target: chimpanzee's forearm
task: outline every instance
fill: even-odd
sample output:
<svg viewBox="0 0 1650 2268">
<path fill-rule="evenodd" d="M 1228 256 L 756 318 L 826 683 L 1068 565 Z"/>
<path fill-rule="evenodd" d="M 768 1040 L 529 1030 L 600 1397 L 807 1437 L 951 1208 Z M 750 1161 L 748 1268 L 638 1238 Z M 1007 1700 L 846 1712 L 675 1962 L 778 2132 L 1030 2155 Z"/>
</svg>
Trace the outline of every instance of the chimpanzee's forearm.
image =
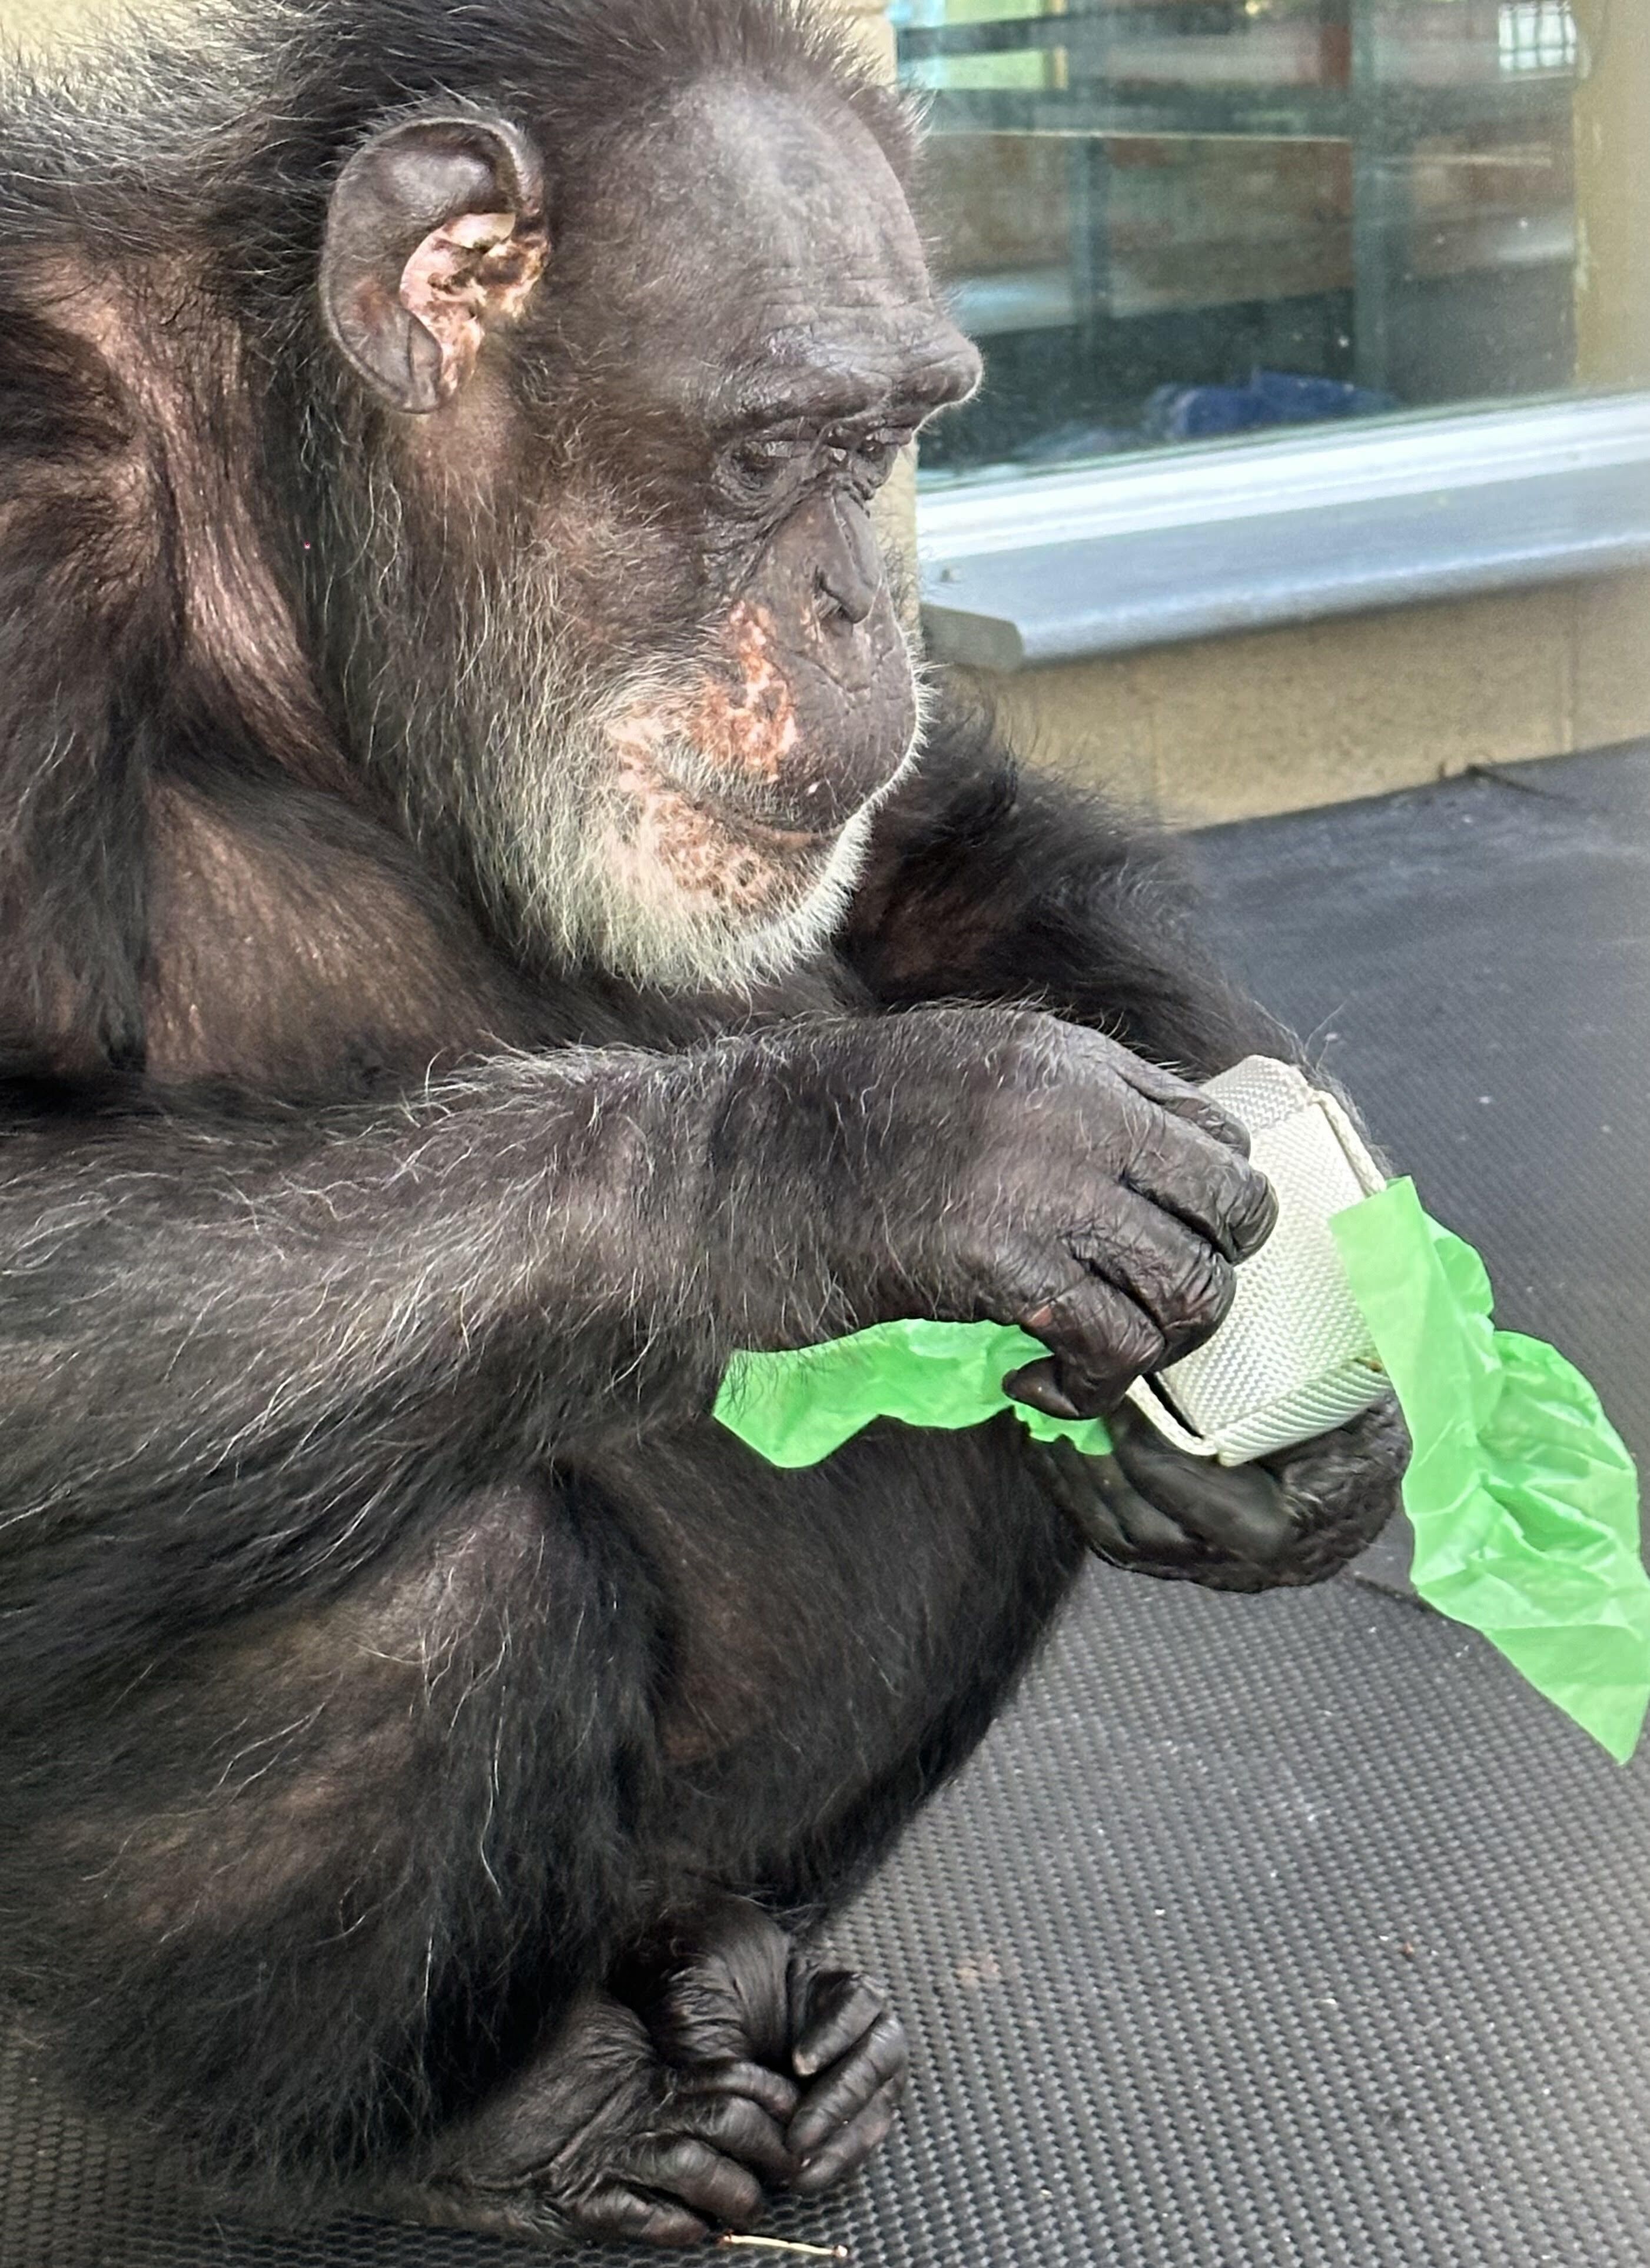
<svg viewBox="0 0 1650 2268">
<path fill-rule="evenodd" d="M 1138 1052 L 1203 1079 L 1250 1052 L 1293 1052 L 1287 1035 L 1224 978 L 1187 927 L 1188 877 L 1172 846 L 1090 794 L 1049 776 L 1022 770 L 983 719 L 945 712 L 932 730 L 918 771 L 880 815 L 872 864 L 851 914 L 845 947 L 851 964 L 879 1000 L 895 1005 L 942 998 L 1030 1001 L 1067 1019 L 1101 1027 Z"/>
<path fill-rule="evenodd" d="M 829 1287 L 809 1243 L 808 1209 L 791 1205 L 782 1231 L 758 1182 L 733 1209 L 712 1196 L 707 1170 L 741 1053 L 732 1044 L 670 1057 L 619 1054 L 504 1059 L 394 1109 L 306 1116 L 169 1108 L 99 1120 L 13 1116 L 0 1145 L 0 1573 L 10 1663 L 37 1648 L 41 1677 L 67 1670 L 77 1647 L 118 1653 L 140 1642 L 151 1616 L 173 1632 L 261 1602 L 341 1584 L 397 1536 L 487 1482 L 635 1417 L 704 1404 L 733 1344 L 815 1335 Z"/>
<path fill-rule="evenodd" d="M 667 1056 L 602 1050 L 495 1059 L 394 1109 L 199 1116 L 181 1108 L 12 1124 L 0 1148 L 0 1565 L 7 1664 L 46 1684 L 89 1656 L 129 1657 L 158 1630 L 175 1635 L 284 1596 L 324 1597 L 402 1536 L 485 1488 L 634 1428 L 703 1413 L 734 1349 L 803 1344 L 891 1314 L 1031 1318 L 1088 1385 L 1139 1369 L 1182 1333 L 1203 1328 L 1224 1261 L 1263 1234 L 1267 1192 L 1231 1147 L 1229 1127 L 1165 1074 L 1043 1015 L 965 1008 L 797 1021 Z M 1072 1245 L 1101 1234 L 1116 1241 L 1131 1298 L 1088 1270 Z"/>
</svg>

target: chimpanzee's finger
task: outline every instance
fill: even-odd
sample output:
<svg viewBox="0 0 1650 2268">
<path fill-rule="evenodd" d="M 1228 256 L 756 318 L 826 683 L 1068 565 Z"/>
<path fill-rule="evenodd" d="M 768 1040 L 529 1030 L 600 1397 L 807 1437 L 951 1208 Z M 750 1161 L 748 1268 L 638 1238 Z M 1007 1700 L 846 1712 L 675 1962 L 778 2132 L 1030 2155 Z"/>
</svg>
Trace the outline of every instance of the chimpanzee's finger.
<svg viewBox="0 0 1650 2268">
<path fill-rule="evenodd" d="M 678 2083 L 686 2094 L 745 2095 L 762 2108 L 770 2117 L 784 2124 L 793 2114 L 801 2092 L 794 2080 L 766 2066 L 748 2058 L 729 2058 L 708 2063 L 689 2065 L 681 2072 Z"/>
<path fill-rule="evenodd" d="M 709 2223 L 673 2198 L 647 2195 L 625 2183 L 605 2182 L 582 2194 L 574 2206 L 559 2208 L 558 2216 L 571 2238 L 684 2247 L 701 2243 L 711 2235 Z"/>
<path fill-rule="evenodd" d="M 1212 1459 L 1190 1456 L 1162 1439 L 1145 1419 L 1122 1412 L 1111 1426 L 1115 1459 L 1136 1492 L 1174 1519 L 1186 1532 L 1232 1558 L 1263 1568 L 1285 1555 L 1298 1533 L 1283 1486 L 1273 1475 L 1256 1464 L 1224 1467 Z"/>
<path fill-rule="evenodd" d="M 1161 1367 L 1175 1362 L 1209 1337 L 1228 1314 L 1236 1290 L 1233 1267 L 1222 1251 L 1160 1206 L 1127 1189 L 1117 1191 L 1102 1224 L 1071 1238 L 1071 1250 L 1084 1266 L 1123 1292 L 1149 1317 L 1162 1341 Z"/>
<path fill-rule="evenodd" d="M 1054 1418 L 1071 1423 L 1081 1420 L 1084 1415 L 1061 1384 L 1058 1365 L 1053 1357 L 1044 1357 L 1005 1375 L 1001 1384 L 1010 1397 Z"/>
<path fill-rule="evenodd" d="M 683 2129 L 717 2151 L 774 2183 L 785 2183 L 795 2171 L 795 2159 L 780 2123 L 748 2095 L 697 2091 L 678 2100 L 674 2115 Z"/>
<path fill-rule="evenodd" d="M 893 2080 L 879 2089 L 855 2117 L 839 2130 L 801 2168 L 792 2185 L 802 2195 L 815 2195 L 835 2185 L 868 2159 L 886 2138 L 895 2120 L 903 2082 Z"/>
<path fill-rule="evenodd" d="M 637 2188 L 659 2192 L 667 2205 L 677 2201 L 706 2221 L 748 2227 L 765 2211 L 766 2197 L 762 2184 L 751 2170 L 692 2133 L 674 2132 L 649 2139 L 630 2154 L 625 2171 Z M 648 2241 L 684 2241 L 653 2237 Z"/>
<path fill-rule="evenodd" d="M 909 2047 L 902 2025 L 886 2009 L 864 2036 L 807 2091 L 784 2139 L 796 2156 L 806 2159 L 818 2153 L 835 2132 L 855 2119 L 879 2091 L 895 2081 L 902 2084 L 909 2067 Z"/>
<path fill-rule="evenodd" d="M 1135 1379 L 1160 1366 L 1166 1357 L 1166 1341 L 1150 1316 L 1121 1290 L 1100 1276 L 1085 1273 L 1059 1293 L 1015 1313 L 1011 1319 L 1047 1347 L 1056 1366 L 1051 1379 L 1042 1363 L 1031 1364 L 1003 1381 L 1008 1395 L 1067 1418 L 1103 1415 L 1119 1402 Z"/>
<path fill-rule="evenodd" d="M 1085 1038 L 1115 1073 L 1138 1094 L 1173 1116 L 1191 1123 L 1241 1155 L 1248 1156 L 1250 1138 L 1247 1129 L 1215 1100 L 1177 1074 L 1144 1058 L 1102 1034 L 1085 1033 Z"/>
<path fill-rule="evenodd" d="M 802 2079 L 814 2078 L 849 2051 L 887 2011 L 887 1994 L 879 1985 L 859 1973 L 840 1970 L 814 1970 L 805 1974 L 795 2016 L 796 2038 L 791 2058 L 794 2069 Z"/>
<path fill-rule="evenodd" d="M 1190 1565 L 1203 1555 L 1204 1549 L 1168 1514 L 1138 1494 L 1115 1457 L 1089 1455 L 1065 1440 L 1036 1444 L 1031 1454 L 1047 1493 L 1079 1529 L 1090 1549 L 1109 1563 L 1125 1568 L 1146 1564 L 1167 1570 Z"/>
<path fill-rule="evenodd" d="M 1122 1175 L 1126 1186 L 1178 1219 L 1231 1262 L 1246 1258 L 1263 1244 L 1277 1222 L 1277 1197 L 1267 1178 L 1241 1152 L 1173 1117 L 1155 1105 L 1145 1105 Z"/>
</svg>

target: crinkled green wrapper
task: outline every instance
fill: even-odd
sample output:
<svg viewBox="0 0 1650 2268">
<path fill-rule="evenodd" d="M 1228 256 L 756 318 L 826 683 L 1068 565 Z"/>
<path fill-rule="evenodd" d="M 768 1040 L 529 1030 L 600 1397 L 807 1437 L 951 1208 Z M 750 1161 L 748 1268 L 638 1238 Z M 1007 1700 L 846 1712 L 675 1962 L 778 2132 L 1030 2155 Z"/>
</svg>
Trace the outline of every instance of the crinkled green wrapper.
<svg viewBox="0 0 1650 2268">
<path fill-rule="evenodd" d="M 1632 1462 L 1585 1378 L 1550 1345 L 1492 1326 L 1490 1280 L 1476 1251 L 1429 1219 L 1406 1178 L 1341 1214 L 1330 1225 L 1355 1293 L 1408 1423 L 1414 1445 L 1403 1496 L 1416 1536 L 1411 1579 L 1418 1594 L 1442 1613 L 1480 1631 L 1541 1691 L 1624 1762 L 1632 1754 L 1650 1700 L 1650 1586 L 1639 1554 L 1639 1487 Z"/>
<path fill-rule="evenodd" d="M 1331 1226 L 1355 1294 L 1407 1420 L 1413 1447 L 1403 1498 L 1416 1535 L 1412 1580 L 1418 1594 L 1445 1615 L 1481 1632 L 1539 1690 L 1624 1763 L 1633 1751 L 1650 1700 L 1650 1585 L 1639 1557 L 1638 1485 L 1632 1461 L 1585 1379 L 1550 1345 L 1492 1327 L 1489 1279 L 1476 1252 L 1425 1216 L 1411 1182 L 1403 1179 L 1338 1216 Z M 741 1354 L 729 1368 L 715 1415 L 768 1462 L 790 1468 L 819 1462 L 877 1417 L 947 1431 L 974 1426 L 1007 1408 L 1039 1439 L 1068 1439 L 1087 1454 L 1105 1454 L 1111 1443 L 1101 1421 L 1059 1421 L 1009 1399 L 1003 1379 L 1047 1351 L 1013 1326 L 908 1321 L 881 1325 L 824 1345 L 779 1354 Z"/>
<path fill-rule="evenodd" d="M 917 1427 L 958 1430 L 975 1426 L 1005 1410 L 1012 1410 L 1037 1439 L 1068 1439 L 1086 1454 L 1106 1454 L 1111 1444 L 1102 1420 L 1062 1421 L 1010 1399 L 1003 1379 L 1047 1354 L 1046 1347 L 1013 1325 L 908 1320 L 878 1325 L 835 1341 L 785 1353 L 740 1353 L 730 1366 L 715 1405 L 715 1417 L 770 1462 L 786 1469 L 811 1465 L 828 1456 L 876 1418 L 893 1418 Z"/>
</svg>

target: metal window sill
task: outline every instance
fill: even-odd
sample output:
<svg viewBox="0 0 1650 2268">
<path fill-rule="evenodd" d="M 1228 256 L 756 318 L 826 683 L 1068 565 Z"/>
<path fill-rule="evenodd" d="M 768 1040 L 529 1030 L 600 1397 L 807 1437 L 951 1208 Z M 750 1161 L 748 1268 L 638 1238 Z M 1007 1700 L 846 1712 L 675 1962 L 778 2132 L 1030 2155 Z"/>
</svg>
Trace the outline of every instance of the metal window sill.
<svg viewBox="0 0 1650 2268">
<path fill-rule="evenodd" d="M 1459 464 L 1450 465 L 1437 427 L 1420 429 L 1420 448 L 1405 451 L 1403 427 L 1358 440 L 1222 452 L 1210 482 L 1215 510 L 1195 513 L 1199 454 L 1148 474 L 1158 491 L 1121 502 L 1131 468 L 1110 494 L 1091 472 L 1039 490 L 1035 479 L 939 495 L 923 516 L 923 619 L 933 659 L 1005 673 L 1196 638 L 1650 566 L 1650 401 L 1609 404 L 1614 421 L 1591 404 L 1499 415 L 1499 440 L 1514 426 L 1534 447 L 1483 450 L 1484 432 L 1465 434 Z M 1039 523 L 1061 528 L 1058 541 L 1025 541 Z M 1093 534 L 1081 531 L 1085 508 L 1100 523 Z M 1079 481 L 1092 501 L 1074 500 Z"/>
</svg>

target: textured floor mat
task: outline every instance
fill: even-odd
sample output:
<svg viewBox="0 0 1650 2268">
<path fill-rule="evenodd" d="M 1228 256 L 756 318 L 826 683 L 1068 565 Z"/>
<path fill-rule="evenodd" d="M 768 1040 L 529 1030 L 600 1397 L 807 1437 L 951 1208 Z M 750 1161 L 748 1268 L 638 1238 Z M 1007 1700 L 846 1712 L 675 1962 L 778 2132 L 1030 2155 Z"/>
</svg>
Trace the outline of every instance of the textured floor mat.
<svg viewBox="0 0 1650 2268">
<path fill-rule="evenodd" d="M 1231 1600 L 1095 1571 L 1022 1700 L 851 1918 L 842 1940 L 895 1984 L 917 2042 L 917 2080 L 904 2125 L 865 2183 L 845 2200 L 777 2216 L 770 2232 L 844 2245 L 868 2268 L 1646 2268 L 1650 2233 L 1650 1763 L 1619 1772 L 1473 1638 L 1379 1588 L 1402 1565 L 1390 1549 L 1352 1580 L 1307 1595 Z M 1439 1213 L 1485 1250 L 1506 1322 L 1555 1338 L 1586 1367 L 1641 1456 L 1650 1439 L 1650 752 L 1543 766 L 1357 807 L 1219 831 L 1202 844 L 1228 935 L 1258 989 L 1316 1042 Z M 297 2239 L 202 2219 L 145 2155 L 89 2134 L 44 2098 L 22 2051 L 0 2060 L 0 2264 L 11 2268 L 504 2268 L 518 2250 L 353 2222 Z"/>
</svg>

